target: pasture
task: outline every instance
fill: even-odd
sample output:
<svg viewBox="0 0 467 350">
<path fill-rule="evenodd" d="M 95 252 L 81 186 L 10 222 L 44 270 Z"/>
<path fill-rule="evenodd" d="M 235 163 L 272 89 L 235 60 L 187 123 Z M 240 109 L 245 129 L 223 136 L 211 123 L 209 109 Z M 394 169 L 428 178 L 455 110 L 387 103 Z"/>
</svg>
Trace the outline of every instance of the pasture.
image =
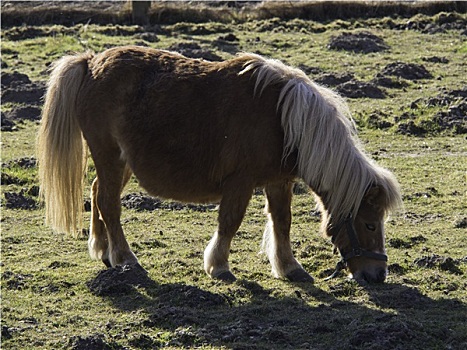
<svg viewBox="0 0 467 350">
<path fill-rule="evenodd" d="M 70 25 L 31 24 L 1 27 L 2 107 L 1 233 L 2 349 L 158 349 L 466 349 L 467 345 L 467 14 L 442 12 L 431 15 L 392 16 L 318 21 L 275 17 L 249 20 L 188 21 L 143 27 L 126 24 L 101 24 L 86 20 Z M 217 226 L 217 204 L 186 204 L 151 198 L 141 190 L 132 178 L 123 193 L 122 225 L 131 248 L 148 274 L 138 270 L 106 269 L 102 263 L 88 259 L 87 240 L 90 216 L 89 193 L 95 170 L 91 161 L 86 179 L 84 224 L 79 238 L 52 232 L 44 223 L 44 209 L 39 200 L 35 144 L 49 64 L 65 54 L 90 50 L 100 52 L 107 48 L 131 44 L 178 51 L 187 56 L 212 60 L 228 59 L 240 51 L 259 53 L 302 69 L 312 79 L 345 95 L 359 130 L 359 136 L 369 156 L 394 173 L 401 185 L 404 207 L 390 217 L 386 225 L 386 246 L 390 271 L 385 283 L 362 286 L 347 278 L 343 272 L 335 280 L 323 280 L 333 272 L 339 257 L 333 253 L 330 241 L 319 234 L 320 219 L 313 197 L 301 182 L 295 186 L 292 207 L 293 219 L 291 233 L 293 252 L 305 269 L 316 279 L 314 283 L 293 283 L 272 278 L 267 257 L 259 252 L 266 219 L 263 210 L 265 199 L 261 188 L 255 191 L 241 226 L 232 243 L 230 266 L 238 281 L 228 284 L 209 278 L 203 270 L 203 252 Z"/>
</svg>

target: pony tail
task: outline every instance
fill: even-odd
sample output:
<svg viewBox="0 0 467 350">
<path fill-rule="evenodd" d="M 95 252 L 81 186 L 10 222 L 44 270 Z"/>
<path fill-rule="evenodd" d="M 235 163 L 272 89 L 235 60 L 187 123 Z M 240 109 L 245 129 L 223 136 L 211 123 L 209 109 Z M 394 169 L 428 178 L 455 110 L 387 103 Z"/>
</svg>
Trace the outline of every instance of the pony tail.
<svg viewBox="0 0 467 350">
<path fill-rule="evenodd" d="M 40 198 L 44 201 L 46 210 L 46 224 L 50 225 L 55 231 L 76 234 L 82 222 L 83 200 L 83 185 L 87 162 L 87 153 L 77 118 L 77 105 L 80 88 L 88 69 L 87 62 L 90 55 L 86 55 L 66 56 L 54 63 L 49 82 L 42 114 L 42 119 L 38 134 L 37 145 L 38 170 L 40 186 Z"/>
</svg>

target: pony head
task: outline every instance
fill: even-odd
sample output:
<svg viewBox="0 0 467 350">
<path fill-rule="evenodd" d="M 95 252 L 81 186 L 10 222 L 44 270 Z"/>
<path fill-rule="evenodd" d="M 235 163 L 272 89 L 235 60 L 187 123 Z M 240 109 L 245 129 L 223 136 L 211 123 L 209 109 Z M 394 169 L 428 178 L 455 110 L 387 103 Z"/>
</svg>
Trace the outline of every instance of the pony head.
<svg viewBox="0 0 467 350">
<path fill-rule="evenodd" d="M 322 222 L 326 224 L 326 234 L 331 237 L 334 247 L 340 254 L 342 258 L 338 265 L 338 270 L 347 267 L 351 277 L 361 284 L 376 282 L 381 284 L 387 277 L 387 257 L 385 247 L 385 237 L 384 224 L 388 213 L 400 205 L 400 199 L 397 184 L 393 178 L 389 177 L 385 186 L 379 185 L 373 185 L 365 193 L 355 215 L 350 214 L 346 217 L 335 222 L 329 217 Z"/>
<path fill-rule="evenodd" d="M 379 203 L 381 199 L 380 191 L 379 187 L 372 187 L 364 197 L 355 217 L 350 216 L 330 230 L 333 243 L 342 256 L 341 262 L 347 266 L 352 277 L 359 282 L 383 282 L 387 274 L 387 258 L 385 250 L 384 219 L 384 212 L 383 208 Z"/>
</svg>

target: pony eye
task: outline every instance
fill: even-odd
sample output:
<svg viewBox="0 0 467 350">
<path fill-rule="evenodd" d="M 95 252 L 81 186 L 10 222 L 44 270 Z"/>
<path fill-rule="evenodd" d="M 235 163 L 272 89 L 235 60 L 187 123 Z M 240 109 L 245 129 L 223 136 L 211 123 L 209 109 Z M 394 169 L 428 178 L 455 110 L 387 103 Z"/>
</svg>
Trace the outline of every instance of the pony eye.
<svg viewBox="0 0 467 350">
<path fill-rule="evenodd" d="M 367 224 L 369 223 L 365 224 L 367 229 L 371 231 L 375 231 L 376 230 L 376 226 L 372 224 Z"/>
</svg>

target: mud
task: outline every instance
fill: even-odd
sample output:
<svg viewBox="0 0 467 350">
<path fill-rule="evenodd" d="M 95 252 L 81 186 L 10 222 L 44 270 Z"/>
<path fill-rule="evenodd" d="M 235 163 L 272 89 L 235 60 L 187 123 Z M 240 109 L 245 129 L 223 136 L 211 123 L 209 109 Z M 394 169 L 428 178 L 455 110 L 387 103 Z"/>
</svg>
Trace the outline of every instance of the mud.
<svg viewBox="0 0 467 350">
<path fill-rule="evenodd" d="M 389 46 L 382 39 L 368 31 L 363 31 L 355 33 L 345 32 L 337 36 L 332 37 L 327 47 L 332 50 L 341 50 L 364 54 L 384 51 L 389 49 Z"/>
</svg>

